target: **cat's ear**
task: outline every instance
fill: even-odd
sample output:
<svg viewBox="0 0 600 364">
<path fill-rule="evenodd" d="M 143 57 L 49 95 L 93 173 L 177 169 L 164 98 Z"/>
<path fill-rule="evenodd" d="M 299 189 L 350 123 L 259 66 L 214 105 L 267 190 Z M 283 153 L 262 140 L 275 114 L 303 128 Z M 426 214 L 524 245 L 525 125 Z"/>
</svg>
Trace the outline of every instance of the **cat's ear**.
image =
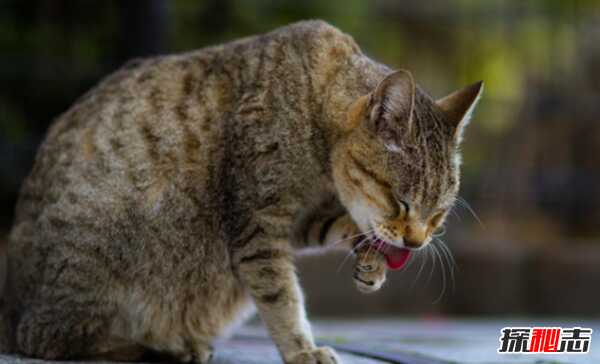
<svg viewBox="0 0 600 364">
<path fill-rule="evenodd" d="M 446 114 L 448 122 L 451 123 L 454 128 L 454 139 L 457 143 L 461 142 L 464 129 L 469 122 L 473 112 L 483 91 L 483 81 L 480 81 L 458 90 L 436 101 L 436 103 Z"/>
<path fill-rule="evenodd" d="M 368 121 L 370 129 L 379 137 L 389 150 L 394 151 L 399 149 L 398 144 L 402 133 L 411 127 L 415 103 L 415 83 L 413 77 L 410 72 L 403 70 L 398 70 L 385 77 L 379 84 L 373 92 L 370 99 L 371 108 Z"/>
</svg>

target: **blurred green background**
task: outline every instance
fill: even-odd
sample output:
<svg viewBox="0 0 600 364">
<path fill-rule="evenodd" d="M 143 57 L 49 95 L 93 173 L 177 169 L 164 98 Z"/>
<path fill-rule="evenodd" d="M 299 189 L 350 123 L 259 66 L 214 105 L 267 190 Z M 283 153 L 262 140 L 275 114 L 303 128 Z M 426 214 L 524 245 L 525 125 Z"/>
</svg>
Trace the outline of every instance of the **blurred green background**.
<svg viewBox="0 0 600 364">
<path fill-rule="evenodd" d="M 163 0 L 131 1 L 3 0 L 0 4 L 0 226 L 5 231 L 9 230 L 19 185 L 31 167 L 36 149 L 52 119 L 68 108 L 77 97 L 130 58 L 195 49 L 270 30 L 300 19 L 321 18 L 354 36 L 366 54 L 393 67 L 411 69 L 419 84 L 436 98 L 482 78 L 487 86 L 465 139 L 462 196 L 471 207 L 458 205 L 448 224 L 445 240 L 456 255 L 455 289 L 451 288 L 450 259 L 420 257 L 425 273 L 418 276 L 419 260 L 403 273 L 394 273 L 391 281 L 378 296 L 363 298 L 354 292 L 348 272 L 336 273 L 341 259 L 332 256 L 330 265 L 304 261 L 301 271 L 312 310 L 318 314 L 385 314 L 408 312 L 427 314 L 517 314 L 598 315 L 600 304 L 600 293 L 595 291 L 600 279 L 600 2 L 592 0 L 483 1 L 471 0 L 444 1 L 340 0 L 271 1 L 263 0 L 169 1 Z M 350 298 L 361 303 L 359 309 L 348 307 L 337 309 L 336 304 Z M 348 283 L 337 287 L 334 279 Z"/>
</svg>

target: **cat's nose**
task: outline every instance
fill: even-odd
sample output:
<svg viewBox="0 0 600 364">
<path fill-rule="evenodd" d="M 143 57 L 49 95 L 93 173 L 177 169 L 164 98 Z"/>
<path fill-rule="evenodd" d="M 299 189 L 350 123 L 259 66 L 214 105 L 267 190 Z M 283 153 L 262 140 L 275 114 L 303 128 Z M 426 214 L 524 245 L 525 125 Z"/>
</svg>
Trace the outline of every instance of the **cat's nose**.
<svg viewBox="0 0 600 364">
<path fill-rule="evenodd" d="M 405 237 L 404 241 L 404 245 L 408 248 L 419 248 L 423 245 L 424 241 L 425 240 L 420 241 L 407 239 Z"/>
<path fill-rule="evenodd" d="M 416 222 L 410 224 L 405 227 L 404 245 L 409 248 L 419 248 L 424 245 L 427 239 L 427 230 L 426 225 Z"/>
</svg>

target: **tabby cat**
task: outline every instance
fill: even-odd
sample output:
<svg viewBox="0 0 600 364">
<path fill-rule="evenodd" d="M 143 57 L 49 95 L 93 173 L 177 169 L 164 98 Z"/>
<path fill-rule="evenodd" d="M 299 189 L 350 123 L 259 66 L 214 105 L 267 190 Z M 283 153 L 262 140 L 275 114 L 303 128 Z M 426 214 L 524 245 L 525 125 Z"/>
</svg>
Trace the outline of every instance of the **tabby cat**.
<svg viewBox="0 0 600 364">
<path fill-rule="evenodd" d="M 334 246 L 359 253 L 354 278 L 360 291 L 376 291 L 385 279 L 386 270 L 402 268 L 414 250 L 424 247 L 451 207 L 459 187 L 459 142 L 483 85 L 479 82 L 436 101 L 419 88 L 408 71 L 394 71 L 364 55 L 351 37 L 320 20 L 295 23 L 266 34 L 188 53 L 131 61 L 87 93 L 53 123 L 39 151 L 32 172 L 24 183 L 16 210 L 16 218 L 4 256 L 8 266 L 2 302 L 3 350 L 46 359 L 96 358 L 137 361 L 148 350 L 170 354 L 183 362 L 206 362 L 211 358 L 213 341 L 231 331 L 257 308 L 285 363 L 340 363 L 333 349 L 315 346 L 293 263 L 295 253 Z"/>
</svg>

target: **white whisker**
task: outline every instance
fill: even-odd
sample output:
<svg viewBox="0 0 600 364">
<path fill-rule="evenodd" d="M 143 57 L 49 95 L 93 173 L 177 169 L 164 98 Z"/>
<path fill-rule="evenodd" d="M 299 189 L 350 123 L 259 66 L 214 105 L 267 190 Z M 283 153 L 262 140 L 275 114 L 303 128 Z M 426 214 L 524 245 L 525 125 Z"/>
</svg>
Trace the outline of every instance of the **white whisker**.
<svg viewBox="0 0 600 364">
<path fill-rule="evenodd" d="M 436 262 L 435 257 L 432 251 L 431 245 L 430 243 L 427 247 L 427 252 L 428 250 L 429 255 L 431 255 L 432 263 L 432 267 L 430 273 L 426 282 L 425 285 L 428 285 L 431 280 L 434 271 L 436 266 Z"/>
<path fill-rule="evenodd" d="M 446 229 L 444 225 L 441 226 L 442 231 L 432 235 L 435 238 L 441 237 L 441 236 L 445 235 L 446 231 Z"/>
<path fill-rule="evenodd" d="M 432 248 L 433 252 L 438 259 L 440 264 L 440 268 L 442 275 L 442 289 L 439 295 L 433 302 L 435 304 L 439 302 L 442 298 L 446 290 L 446 277 L 445 266 L 442 258 L 436 246 L 432 244 Z"/>
<path fill-rule="evenodd" d="M 454 215 L 459 221 L 462 221 L 462 218 L 455 207 L 454 206 L 450 209 L 450 213 Z"/>
<path fill-rule="evenodd" d="M 441 239 L 437 238 L 436 237 L 436 241 L 439 242 L 439 247 L 440 245 L 441 250 L 446 258 L 450 268 L 450 275 L 452 286 L 453 293 L 455 290 L 455 276 L 456 262 L 449 248 Z"/>
<path fill-rule="evenodd" d="M 410 260 L 405 266 L 400 269 L 400 273 L 401 272 L 407 271 L 417 258 L 417 256 L 420 256 L 420 251 L 417 251 L 413 253 L 415 256 L 411 259 Z"/>
<path fill-rule="evenodd" d="M 420 257 L 422 261 L 420 267 L 414 280 L 409 289 L 411 289 L 412 290 L 420 277 L 421 274 L 426 263 L 426 262 L 428 255 L 424 253 L 422 253 L 421 252 Z M 428 249 L 427 247 L 426 250 Z"/>
<path fill-rule="evenodd" d="M 471 207 L 469 203 L 463 198 L 459 196 L 457 196 L 455 200 L 462 206 L 470 212 L 471 214 L 479 224 L 480 226 L 484 228 L 485 227 L 479 217 Z"/>
<path fill-rule="evenodd" d="M 348 251 L 348 252 L 342 261 L 340 265 L 337 270 L 337 273 L 339 273 L 343 267 L 348 258 L 353 254 L 365 244 L 370 242 L 371 240 L 367 235 L 365 238 L 358 243 L 355 247 Z"/>
<path fill-rule="evenodd" d="M 368 260 L 371 250 L 374 248 L 374 244 L 369 244 L 369 246 L 367 250 L 367 253 L 365 255 L 365 260 Z"/>
<path fill-rule="evenodd" d="M 369 234 L 370 234 L 375 230 L 373 229 L 371 230 L 354 235 L 339 240 L 333 243 L 329 244 L 329 246 L 333 246 L 342 242 L 358 238 L 358 237 L 365 236 L 365 237 Z"/>
</svg>

